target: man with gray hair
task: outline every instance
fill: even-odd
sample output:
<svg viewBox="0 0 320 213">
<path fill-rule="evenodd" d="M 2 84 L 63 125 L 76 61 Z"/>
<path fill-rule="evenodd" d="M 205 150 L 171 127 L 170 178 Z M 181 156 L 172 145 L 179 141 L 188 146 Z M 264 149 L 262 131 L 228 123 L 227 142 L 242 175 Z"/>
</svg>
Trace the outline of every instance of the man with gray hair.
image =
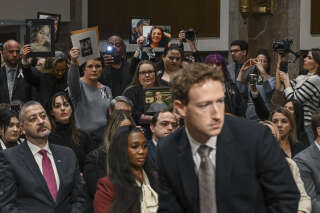
<svg viewBox="0 0 320 213">
<path fill-rule="evenodd" d="M 25 81 L 20 64 L 20 46 L 18 42 L 14 40 L 9 40 L 4 43 L 3 48 L 3 53 L 4 65 L 1 69 L 0 74 L 0 103 L 9 103 L 13 100 L 19 100 L 25 102 L 31 100 L 32 96 L 32 86 Z"/>
<path fill-rule="evenodd" d="M 22 128 L 27 139 L 25 143 L 4 151 L 0 153 L 0 212 L 5 213 L 13 213 L 38 212 L 55 213 L 86 212 L 87 208 L 87 196 L 84 189 L 84 185 L 80 180 L 80 174 L 77 159 L 73 151 L 69 148 L 57 145 L 49 144 L 48 137 L 51 131 L 51 126 L 46 112 L 39 102 L 29 101 L 22 106 L 19 116 Z"/>
<path fill-rule="evenodd" d="M 118 110 L 120 110 L 129 111 L 131 114 L 132 110 L 133 104 L 131 100 L 124 96 L 118 96 L 111 100 L 110 106 L 108 112 L 109 112 L 109 116 L 111 115 L 113 111 Z"/>
</svg>

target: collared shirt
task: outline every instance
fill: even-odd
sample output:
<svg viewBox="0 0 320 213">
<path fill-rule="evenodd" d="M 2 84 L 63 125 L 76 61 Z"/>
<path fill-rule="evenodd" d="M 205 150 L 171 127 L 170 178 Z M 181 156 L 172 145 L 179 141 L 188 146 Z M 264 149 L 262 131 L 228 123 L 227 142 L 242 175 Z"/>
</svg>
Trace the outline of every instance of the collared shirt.
<svg viewBox="0 0 320 213">
<path fill-rule="evenodd" d="M 60 182 L 58 173 L 53 156 L 48 144 L 48 143 L 42 148 L 40 148 L 37 146 L 28 141 L 27 142 L 27 143 L 34 157 L 37 164 L 38 165 L 41 172 L 43 175 L 42 166 L 42 155 L 38 152 L 43 149 L 47 151 L 47 155 L 50 160 L 54 171 L 57 187 L 58 191 L 59 190 L 59 186 Z"/>
<path fill-rule="evenodd" d="M 195 170 L 197 174 L 200 166 L 201 159 L 200 156 L 198 152 L 198 147 L 199 149 L 200 145 L 206 145 L 212 148 L 213 149 L 210 154 L 209 157 L 214 166 L 215 164 L 216 166 L 216 157 L 215 159 L 216 154 L 216 150 L 217 136 L 213 136 L 209 138 L 209 140 L 205 143 L 200 143 L 193 139 L 189 133 L 187 129 L 187 127 L 185 127 L 186 133 L 191 146 L 192 154 L 195 164 L 196 167 Z"/>
<path fill-rule="evenodd" d="M 320 152 L 320 145 L 316 140 L 315 143 L 319 150 Z"/>
<path fill-rule="evenodd" d="M 157 141 L 153 138 L 152 137 L 152 141 L 155 146 L 156 148 L 157 146 Z"/>
<path fill-rule="evenodd" d="M 18 66 L 17 66 L 14 68 L 9 68 L 6 64 L 5 66 L 6 70 L 7 82 L 9 94 L 10 101 L 12 98 L 12 96 L 14 85 L 15 80 Z"/>
</svg>

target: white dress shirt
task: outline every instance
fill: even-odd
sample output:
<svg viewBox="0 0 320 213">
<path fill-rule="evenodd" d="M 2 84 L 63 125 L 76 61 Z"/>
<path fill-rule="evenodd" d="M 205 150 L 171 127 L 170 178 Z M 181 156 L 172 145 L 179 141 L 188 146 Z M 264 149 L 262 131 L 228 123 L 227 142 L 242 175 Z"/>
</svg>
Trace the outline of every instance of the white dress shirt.
<svg viewBox="0 0 320 213">
<path fill-rule="evenodd" d="M 320 145 L 316 140 L 315 143 L 319 150 L 320 152 Z"/>
<path fill-rule="evenodd" d="M 28 141 L 27 142 L 27 143 L 35 159 L 36 163 L 37 163 L 42 174 L 43 174 L 42 167 L 42 155 L 38 152 L 43 149 L 47 151 L 47 155 L 50 160 L 54 171 L 57 187 L 57 192 L 59 189 L 59 184 L 60 184 L 58 172 L 57 170 L 53 156 L 48 144 L 48 143 L 42 148 L 40 148 L 37 146 Z"/>
<path fill-rule="evenodd" d="M 200 145 L 206 145 L 212 148 L 213 149 L 210 154 L 209 157 L 211 161 L 214 166 L 216 165 L 216 148 L 217 136 L 213 136 L 209 138 L 209 140 L 205 143 L 200 143 L 196 141 L 196 140 L 192 138 L 187 129 L 187 127 L 185 127 L 186 133 L 191 146 L 192 154 L 193 158 L 196 167 L 195 170 L 197 174 L 200 166 L 201 159 L 200 156 L 198 152 L 198 147 L 199 149 Z"/>
</svg>

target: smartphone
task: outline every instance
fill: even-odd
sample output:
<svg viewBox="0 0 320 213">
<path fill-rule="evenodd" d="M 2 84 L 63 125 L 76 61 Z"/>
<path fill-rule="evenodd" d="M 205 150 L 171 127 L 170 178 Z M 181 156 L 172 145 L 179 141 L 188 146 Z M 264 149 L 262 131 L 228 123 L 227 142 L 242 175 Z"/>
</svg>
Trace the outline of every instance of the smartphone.
<svg viewBox="0 0 320 213">
<path fill-rule="evenodd" d="M 250 73 L 248 77 L 249 82 L 248 80 L 249 85 L 257 85 L 258 79 L 258 75 L 254 73 Z"/>
</svg>

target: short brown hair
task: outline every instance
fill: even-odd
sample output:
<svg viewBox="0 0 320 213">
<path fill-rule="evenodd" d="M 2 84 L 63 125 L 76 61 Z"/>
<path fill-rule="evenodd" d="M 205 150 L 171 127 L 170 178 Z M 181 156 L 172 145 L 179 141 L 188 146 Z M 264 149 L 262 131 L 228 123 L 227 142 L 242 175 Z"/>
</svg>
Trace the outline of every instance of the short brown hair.
<svg viewBox="0 0 320 213">
<path fill-rule="evenodd" d="M 183 104 L 187 104 L 189 101 L 189 96 L 188 96 L 190 88 L 195 84 L 202 82 L 209 79 L 223 83 L 224 83 L 224 79 L 222 71 L 218 71 L 214 68 L 202 63 L 193 63 L 186 66 L 175 73 L 170 83 L 171 83 L 171 88 L 173 99 L 174 100 L 178 100 L 182 102 Z"/>
</svg>

